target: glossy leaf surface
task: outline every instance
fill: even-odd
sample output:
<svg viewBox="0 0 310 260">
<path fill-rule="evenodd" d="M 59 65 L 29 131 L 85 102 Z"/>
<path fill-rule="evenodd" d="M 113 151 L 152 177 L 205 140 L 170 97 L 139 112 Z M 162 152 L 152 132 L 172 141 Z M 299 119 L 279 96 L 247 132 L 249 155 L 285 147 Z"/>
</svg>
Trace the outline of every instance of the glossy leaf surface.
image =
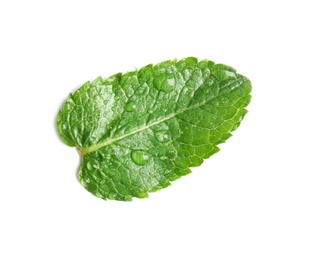
<svg viewBox="0 0 310 260">
<path fill-rule="evenodd" d="M 177 61 L 166 61 L 156 65 L 148 65 L 139 70 L 123 74 L 119 73 L 104 80 L 100 77 L 91 83 L 87 82 L 73 94 L 70 94 L 66 102 L 60 111 L 57 120 L 59 132 L 62 139 L 67 145 L 77 147 L 82 157 L 81 163 L 78 174 L 79 179 L 86 189 L 102 199 L 130 200 L 134 197 L 142 198 L 147 197 L 149 192 L 156 191 L 168 186 L 173 181 L 191 172 L 189 167 L 199 166 L 204 160 L 220 150 L 217 145 L 227 140 L 239 125 L 247 111 L 245 108 L 250 102 L 251 83 L 247 78 L 239 74 L 231 67 L 206 60 L 199 61 L 195 58 L 191 57 Z"/>
</svg>

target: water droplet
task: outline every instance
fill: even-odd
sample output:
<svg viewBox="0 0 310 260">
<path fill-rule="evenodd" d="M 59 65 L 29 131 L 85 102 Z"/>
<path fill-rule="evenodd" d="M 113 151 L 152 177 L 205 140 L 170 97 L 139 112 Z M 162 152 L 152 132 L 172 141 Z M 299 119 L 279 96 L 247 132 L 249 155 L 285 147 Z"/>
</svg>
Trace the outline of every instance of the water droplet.
<svg viewBox="0 0 310 260">
<path fill-rule="evenodd" d="M 108 100 L 104 100 L 103 103 L 106 105 L 108 102 Z"/>
<path fill-rule="evenodd" d="M 137 165 L 142 166 L 146 165 L 150 160 L 151 159 L 151 155 L 146 151 L 142 150 L 136 150 L 132 151 L 131 155 L 132 159 Z"/>
<path fill-rule="evenodd" d="M 236 73 L 232 71 L 226 70 L 225 71 L 226 77 L 229 78 L 236 78 Z"/>
<path fill-rule="evenodd" d="M 167 131 L 163 130 L 161 131 L 159 131 L 155 132 L 155 138 L 160 142 L 165 143 L 169 141 L 169 133 L 168 135 Z"/>
<path fill-rule="evenodd" d="M 169 79 L 161 78 L 155 78 L 153 82 L 155 88 L 162 91 L 167 94 L 168 93 L 175 89 L 176 83 L 175 78 L 167 78 Z"/>
<path fill-rule="evenodd" d="M 174 89 L 175 89 L 175 79 L 173 78 L 169 78 L 171 79 L 168 79 L 164 82 L 163 83 L 161 87 L 161 90 L 165 92 L 165 93 L 169 93 L 170 92 Z"/>
<path fill-rule="evenodd" d="M 125 105 L 125 111 L 130 112 L 132 112 L 136 110 L 137 106 L 136 107 L 136 102 L 132 101 L 130 102 Z"/>
<path fill-rule="evenodd" d="M 167 157 L 163 155 L 163 156 L 160 157 L 161 162 L 162 161 L 164 161 L 168 158 Z"/>
<path fill-rule="evenodd" d="M 168 175 L 170 172 L 171 171 L 166 169 L 164 172 L 164 175 Z"/>
<path fill-rule="evenodd" d="M 112 200 L 115 199 L 116 195 L 115 194 L 109 193 L 107 197 Z"/>
<path fill-rule="evenodd" d="M 99 168 L 99 166 L 97 162 L 98 161 L 88 161 L 86 165 L 87 169 L 91 171 L 92 171 Z"/>
<path fill-rule="evenodd" d="M 94 170 L 92 163 L 89 161 L 89 163 L 88 161 L 86 165 L 87 169 L 91 171 L 92 170 Z"/>
</svg>

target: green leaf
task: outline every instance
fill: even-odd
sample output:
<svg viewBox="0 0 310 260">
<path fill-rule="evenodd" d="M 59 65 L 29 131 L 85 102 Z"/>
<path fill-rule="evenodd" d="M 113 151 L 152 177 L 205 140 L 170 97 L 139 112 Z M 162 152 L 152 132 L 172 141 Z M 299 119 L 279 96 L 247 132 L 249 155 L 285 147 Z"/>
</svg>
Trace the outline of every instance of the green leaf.
<svg viewBox="0 0 310 260">
<path fill-rule="evenodd" d="M 191 172 L 189 167 L 199 166 L 207 158 L 219 151 L 218 144 L 223 143 L 239 125 L 247 111 L 245 108 L 250 102 L 251 83 L 247 78 L 239 74 L 231 67 L 206 60 L 199 61 L 195 58 L 191 57 L 180 60 L 166 61 L 156 65 L 149 65 L 135 71 L 123 74 L 119 73 L 104 80 L 100 77 L 91 83 L 87 82 L 73 94 L 70 94 L 66 102 L 60 111 L 57 120 L 59 132 L 62 139 L 67 145 L 76 147 L 83 158 L 77 175 L 86 189 L 102 199 L 130 200 L 134 197 L 142 198 L 148 197 L 148 193 L 159 190 L 170 185 L 171 181 L 175 180 Z"/>
</svg>

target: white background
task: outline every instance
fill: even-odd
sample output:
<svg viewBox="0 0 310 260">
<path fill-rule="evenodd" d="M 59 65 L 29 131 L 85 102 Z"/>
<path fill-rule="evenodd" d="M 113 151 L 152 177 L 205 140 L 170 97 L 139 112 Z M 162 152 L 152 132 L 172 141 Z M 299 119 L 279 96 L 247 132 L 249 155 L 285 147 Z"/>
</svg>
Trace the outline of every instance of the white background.
<svg viewBox="0 0 310 260">
<path fill-rule="evenodd" d="M 208 259 L 212 260 L 225 259 L 282 259 L 310 260 L 310 214 L 309 69 L 309 9 L 306 1 L 92 1 L 4 1 L 0 1 L 0 114 L 1 152 L 0 225 L 0 259 L 135 259 Z M 253 86 L 253 98 L 246 117 L 232 138 L 220 146 L 221 151 L 206 161 L 201 167 L 193 169 L 193 173 L 175 182 L 169 188 L 150 194 L 150 198 L 131 202 L 103 201 L 91 195 L 79 183 L 76 177 L 79 157 L 75 149 L 65 146 L 59 139 L 55 126 L 56 114 L 69 93 L 75 90 L 83 83 L 100 75 L 107 77 L 115 73 L 130 71 L 148 64 L 188 56 L 209 59 L 232 66 L 251 79 Z"/>
</svg>

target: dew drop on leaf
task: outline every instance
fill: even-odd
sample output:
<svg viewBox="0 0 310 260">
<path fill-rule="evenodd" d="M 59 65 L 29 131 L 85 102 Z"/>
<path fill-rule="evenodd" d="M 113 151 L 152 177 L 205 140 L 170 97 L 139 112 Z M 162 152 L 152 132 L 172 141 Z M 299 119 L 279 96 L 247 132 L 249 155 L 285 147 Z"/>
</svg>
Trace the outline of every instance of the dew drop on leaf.
<svg viewBox="0 0 310 260">
<path fill-rule="evenodd" d="M 125 108 L 125 111 L 130 112 L 132 112 L 136 110 L 136 102 L 131 101 L 131 103 L 130 101 L 127 105 L 126 103 L 124 110 Z"/>
<path fill-rule="evenodd" d="M 175 79 L 173 78 L 169 78 L 171 79 L 168 79 L 162 83 L 161 88 L 162 91 L 166 93 L 168 93 L 172 91 L 175 87 Z"/>
<path fill-rule="evenodd" d="M 163 156 L 160 157 L 161 162 L 162 161 L 164 161 L 168 158 L 167 157 L 163 155 Z"/>
<path fill-rule="evenodd" d="M 167 131 L 163 130 L 161 131 L 159 131 L 155 132 L 155 137 L 159 142 L 164 143 L 168 142 L 169 140 L 169 133 L 168 135 Z"/>
<path fill-rule="evenodd" d="M 86 163 L 88 164 L 86 165 L 87 169 L 91 171 L 92 170 L 94 169 L 92 163 L 90 161 Z"/>
<path fill-rule="evenodd" d="M 164 175 L 168 175 L 170 172 L 171 171 L 166 169 L 164 172 Z"/>
<path fill-rule="evenodd" d="M 136 165 L 143 166 L 145 165 L 150 161 L 151 157 L 151 156 L 147 151 L 141 150 L 133 150 L 131 154 L 132 159 Z"/>
<path fill-rule="evenodd" d="M 174 78 L 168 78 L 163 80 L 163 79 L 158 78 L 154 79 L 153 83 L 156 89 L 162 91 L 167 94 L 171 92 L 171 91 L 175 89 L 175 85 L 176 83 Z"/>
</svg>

